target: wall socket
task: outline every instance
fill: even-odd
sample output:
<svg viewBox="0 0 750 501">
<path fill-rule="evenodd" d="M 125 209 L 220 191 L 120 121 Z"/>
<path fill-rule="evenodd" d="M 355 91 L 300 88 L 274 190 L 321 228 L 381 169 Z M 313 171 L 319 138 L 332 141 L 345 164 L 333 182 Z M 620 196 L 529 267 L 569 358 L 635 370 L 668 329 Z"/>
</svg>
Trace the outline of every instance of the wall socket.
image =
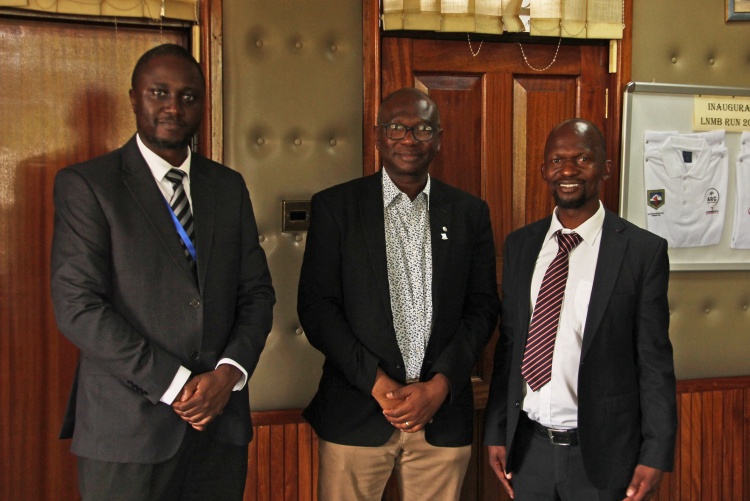
<svg viewBox="0 0 750 501">
<path fill-rule="evenodd" d="M 311 202 L 308 200 L 284 200 L 282 203 L 282 232 L 291 232 L 308 231 L 310 222 Z"/>
</svg>

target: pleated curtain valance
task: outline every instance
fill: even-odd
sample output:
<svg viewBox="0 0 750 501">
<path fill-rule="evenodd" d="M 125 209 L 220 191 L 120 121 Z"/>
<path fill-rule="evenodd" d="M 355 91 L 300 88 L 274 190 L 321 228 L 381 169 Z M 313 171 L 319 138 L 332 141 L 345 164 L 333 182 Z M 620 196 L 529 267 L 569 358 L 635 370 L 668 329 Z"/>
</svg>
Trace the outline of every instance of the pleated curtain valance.
<svg viewBox="0 0 750 501">
<path fill-rule="evenodd" d="M 51 13 L 92 16 L 115 17 L 138 17 L 156 20 L 163 19 L 183 20 L 197 22 L 198 18 L 198 0 L 0 0 L 0 7 L 11 7 Z"/>
<path fill-rule="evenodd" d="M 575 38 L 621 39 L 623 34 L 623 0 L 530 0 L 528 7 L 522 7 L 523 0 L 382 0 L 382 18 L 384 30 L 419 30 L 497 34 L 505 32 L 528 32 L 534 36 L 547 36 Z"/>
</svg>

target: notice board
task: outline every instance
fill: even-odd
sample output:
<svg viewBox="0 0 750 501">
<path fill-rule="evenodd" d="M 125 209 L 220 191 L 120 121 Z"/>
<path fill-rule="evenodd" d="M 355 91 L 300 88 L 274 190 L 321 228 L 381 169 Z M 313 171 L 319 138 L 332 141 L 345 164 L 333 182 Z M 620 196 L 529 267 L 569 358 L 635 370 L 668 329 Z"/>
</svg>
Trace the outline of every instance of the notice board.
<svg viewBox="0 0 750 501">
<path fill-rule="evenodd" d="M 736 161 L 740 146 L 741 129 L 750 131 L 750 123 L 735 119 L 703 118 L 704 126 L 696 125 L 696 107 L 705 106 L 706 97 L 715 96 L 714 102 L 721 103 L 730 102 L 747 103 L 750 98 L 750 88 L 741 88 L 632 82 L 627 85 L 624 95 L 623 130 L 621 169 L 620 215 L 640 227 L 647 228 L 647 196 L 644 179 L 645 131 L 676 131 L 681 134 L 689 134 L 699 130 L 720 129 L 726 130 L 726 145 L 729 157 L 729 172 L 726 211 L 721 239 L 718 244 L 699 247 L 677 247 L 669 249 L 670 266 L 672 270 L 719 270 L 750 269 L 750 249 L 732 249 L 730 245 L 734 223 L 736 192 Z M 720 105 L 721 109 L 744 109 L 744 106 Z"/>
</svg>

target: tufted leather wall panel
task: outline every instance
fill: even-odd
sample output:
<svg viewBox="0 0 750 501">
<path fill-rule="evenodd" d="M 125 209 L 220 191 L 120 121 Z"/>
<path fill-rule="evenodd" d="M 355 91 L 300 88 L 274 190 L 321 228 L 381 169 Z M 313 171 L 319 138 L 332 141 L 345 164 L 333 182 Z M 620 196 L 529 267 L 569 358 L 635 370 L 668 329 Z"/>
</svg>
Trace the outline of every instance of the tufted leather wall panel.
<svg viewBox="0 0 750 501">
<path fill-rule="evenodd" d="M 225 163 L 241 172 L 248 184 L 264 248 L 267 254 L 277 296 L 274 326 L 258 366 L 250 382 L 251 404 L 254 411 L 303 407 L 308 403 L 319 380 L 323 357 L 310 346 L 300 328 L 296 312 L 296 294 L 306 232 L 281 233 L 282 200 L 309 200 L 313 193 L 327 187 L 362 175 L 362 3 L 348 0 L 305 1 L 295 0 L 226 0 L 223 5 L 224 18 L 223 47 Z"/>
<path fill-rule="evenodd" d="M 632 80 L 637 81 L 699 85 L 750 87 L 750 22 L 725 22 L 725 0 L 634 0 Z"/>
<path fill-rule="evenodd" d="M 750 87 L 750 22 L 725 22 L 725 0 L 634 0 L 632 81 L 701 85 Z M 750 374 L 750 271 L 732 272 L 673 272 L 670 279 L 671 337 L 674 345 L 676 370 L 679 379 L 714 377 Z"/>
</svg>

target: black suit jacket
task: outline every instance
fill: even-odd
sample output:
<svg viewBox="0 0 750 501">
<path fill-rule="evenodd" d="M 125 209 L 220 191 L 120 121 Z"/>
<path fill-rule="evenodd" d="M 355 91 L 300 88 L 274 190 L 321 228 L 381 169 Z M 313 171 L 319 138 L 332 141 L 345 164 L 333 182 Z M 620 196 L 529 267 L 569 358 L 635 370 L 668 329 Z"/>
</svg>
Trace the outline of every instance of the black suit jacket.
<svg viewBox="0 0 750 501">
<path fill-rule="evenodd" d="M 627 487 L 636 463 L 668 471 L 673 467 L 676 428 L 676 401 L 672 349 L 668 334 L 668 315 L 667 292 L 669 269 L 666 241 L 607 211 L 602 230 L 599 254 L 584 332 L 578 379 L 578 409 L 579 441 L 585 469 L 590 481 L 601 490 Z M 552 218 L 547 218 L 510 233 L 505 243 L 501 335 L 495 354 L 494 370 L 485 418 L 485 445 L 507 445 L 507 471 L 514 471 L 517 461 L 513 446 L 522 402 L 524 381 L 520 370 L 531 316 L 530 289 L 535 263 Z"/>
<path fill-rule="evenodd" d="M 312 216 L 299 285 L 298 312 L 308 340 L 326 356 L 318 392 L 303 414 L 321 438 L 335 443 L 364 446 L 383 445 L 394 432 L 371 393 L 378 365 L 395 381 L 405 382 L 405 369 L 393 325 L 388 281 L 381 172 L 322 191 L 312 198 Z M 450 382 L 450 396 L 425 428 L 427 441 L 438 446 L 459 446 L 471 443 L 473 398 L 470 377 L 472 369 L 495 326 L 498 307 L 493 239 L 487 203 L 432 178 L 429 212 L 433 266 L 433 326 L 421 372 L 421 380 L 426 380 L 436 373 L 444 374 Z"/>
<path fill-rule="evenodd" d="M 124 147 L 96 159 L 61 170 L 55 179 L 55 219 L 51 271 L 52 295 L 58 327 L 80 350 L 80 360 L 61 437 L 73 437 L 72 451 L 78 455 L 107 461 L 149 463 L 164 461 L 176 452 L 187 426 L 168 405 L 159 402 L 182 364 L 196 374 L 212 370 L 221 358 L 231 358 L 252 374 L 271 327 L 274 295 L 263 249 L 259 246 L 256 225 L 248 193 L 240 173 L 194 154 L 191 161 L 191 191 L 199 285 L 195 283 L 164 199 L 133 137 Z M 217 440 L 244 446 L 252 437 L 247 390 L 233 392 L 223 414 L 211 423 L 208 430 Z"/>
</svg>

